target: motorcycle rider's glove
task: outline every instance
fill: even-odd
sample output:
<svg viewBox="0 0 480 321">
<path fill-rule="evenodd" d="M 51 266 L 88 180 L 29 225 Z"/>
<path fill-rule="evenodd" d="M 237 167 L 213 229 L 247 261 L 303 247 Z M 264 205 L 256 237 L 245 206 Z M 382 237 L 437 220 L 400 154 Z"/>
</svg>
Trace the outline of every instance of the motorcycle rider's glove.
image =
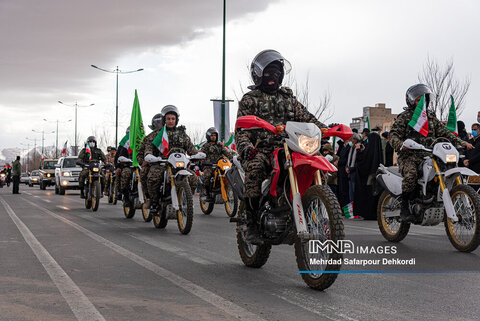
<svg viewBox="0 0 480 321">
<path fill-rule="evenodd" d="M 244 159 L 248 160 L 252 160 L 255 156 L 259 149 L 251 147 L 247 147 L 244 152 Z"/>
</svg>

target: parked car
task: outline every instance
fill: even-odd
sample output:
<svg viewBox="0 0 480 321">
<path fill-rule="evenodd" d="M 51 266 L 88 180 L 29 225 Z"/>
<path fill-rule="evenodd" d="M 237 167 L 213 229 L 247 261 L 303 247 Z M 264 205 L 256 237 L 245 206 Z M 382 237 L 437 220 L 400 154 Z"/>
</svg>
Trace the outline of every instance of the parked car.
<svg viewBox="0 0 480 321">
<path fill-rule="evenodd" d="M 40 189 L 45 190 L 47 186 L 54 186 L 55 184 L 55 165 L 57 164 L 57 160 L 55 159 L 47 159 L 43 162 L 42 166 L 39 171 L 39 181 Z"/>
<path fill-rule="evenodd" d="M 77 156 L 69 156 L 65 157 L 61 157 L 58 162 L 55 166 L 55 194 L 65 195 L 65 190 L 79 189 L 79 185 L 78 181 L 79 175 L 82 169 L 79 165 L 76 164 L 77 160 L 78 160 Z"/>
<path fill-rule="evenodd" d="M 29 178 L 29 186 L 32 187 L 34 186 L 32 185 L 39 185 L 39 178 L 40 180 L 39 174 L 39 170 L 33 170 Z"/>
<path fill-rule="evenodd" d="M 21 173 L 20 182 L 21 184 L 25 184 L 28 185 L 29 183 L 29 174 L 27 173 Z"/>
</svg>

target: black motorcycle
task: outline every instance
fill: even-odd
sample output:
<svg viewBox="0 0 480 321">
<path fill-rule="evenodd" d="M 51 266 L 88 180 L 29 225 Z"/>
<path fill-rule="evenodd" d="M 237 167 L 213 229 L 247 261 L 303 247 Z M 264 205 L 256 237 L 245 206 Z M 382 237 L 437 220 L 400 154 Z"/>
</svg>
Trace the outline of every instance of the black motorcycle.
<svg viewBox="0 0 480 321">
<path fill-rule="evenodd" d="M 129 186 L 129 191 L 127 195 L 123 195 L 123 208 L 125 217 L 129 219 L 134 217 L 136 209 L 141 209 L 143 218 L 144 218 L 145 222 L 149 222 L 152 220 L 152 216 L 149 212 L 149 202 L 146 201 L 146 197 L 142 187 L 140 178 L 139 167 L 132 166 L 132 160 L 122 156 L 117 160 L 125 165 L 123 166 L 129 166 L 132 172 L 132 177 Z"/>
<path fill-rule="evenodd" d="M 92 209 L 92 211 L 97 211 L 99 206 L 100 200 L 102 197 L 102 193 L 101 182 L 102 178 L 100 164 L 97 162 L 92 162 L 89 164 L 85 164 L 81 165 L 85 168 L 88 168 L 88 176 L 86 180 L 84 185 L 85 205 L 86 209 Z"/>
</svg>

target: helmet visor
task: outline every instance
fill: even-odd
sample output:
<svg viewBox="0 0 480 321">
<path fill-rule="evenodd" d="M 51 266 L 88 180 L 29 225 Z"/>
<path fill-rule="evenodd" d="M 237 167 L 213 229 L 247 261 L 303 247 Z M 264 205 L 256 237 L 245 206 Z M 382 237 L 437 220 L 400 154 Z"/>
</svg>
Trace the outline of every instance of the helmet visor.
<svg viewBox="0 0 480 321">
<path fill-rule="evenodd" d="M 258 77 L 262 77 L 264 69 L 271 63 L 275 61 L 280 61 L 283 66 L 285 74 L 289 73 L 291 69 L 291 65 L 289 61 L 284 58 L 280 53 L 274 50 L 266 50 L 259 53 L 254 59 L 251 67 L 253 71 Z"/>
<path fill-rule="evenodd" d="M 410 88 L 409 89 L 407 92 L 407 97 L 410 103 L 413 104 L 417 98 L 423 95 L 424 94 L 430 94 L 431 97 L 431 91 L 427 86 L 423 84 L 419 84 Z"/>
</svg>

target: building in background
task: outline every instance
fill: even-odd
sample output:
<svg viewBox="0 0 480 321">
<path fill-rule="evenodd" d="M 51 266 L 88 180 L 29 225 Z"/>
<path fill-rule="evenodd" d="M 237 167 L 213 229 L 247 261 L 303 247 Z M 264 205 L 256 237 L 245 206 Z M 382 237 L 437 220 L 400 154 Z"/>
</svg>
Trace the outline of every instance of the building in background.
<svg viewBox="0 0 480 321">
<path fill-rule="evenodd" d="M 353 129 L 357 129 L 360 133 L 364 128 L 368 128 L 367 119 L 369 119 L 371 129 L 378 127 L 382 128 L 382 132 L 385 131 L 389 131 L 397 115 L 391 113 L 391 108 L 386 108 L 386 103 L 378 103 L 373 107 L 369 106 L 363 107 L 363 115 L 361 116 L 352 118 L 352 121 L 349 126 Z"/>
</svg>

